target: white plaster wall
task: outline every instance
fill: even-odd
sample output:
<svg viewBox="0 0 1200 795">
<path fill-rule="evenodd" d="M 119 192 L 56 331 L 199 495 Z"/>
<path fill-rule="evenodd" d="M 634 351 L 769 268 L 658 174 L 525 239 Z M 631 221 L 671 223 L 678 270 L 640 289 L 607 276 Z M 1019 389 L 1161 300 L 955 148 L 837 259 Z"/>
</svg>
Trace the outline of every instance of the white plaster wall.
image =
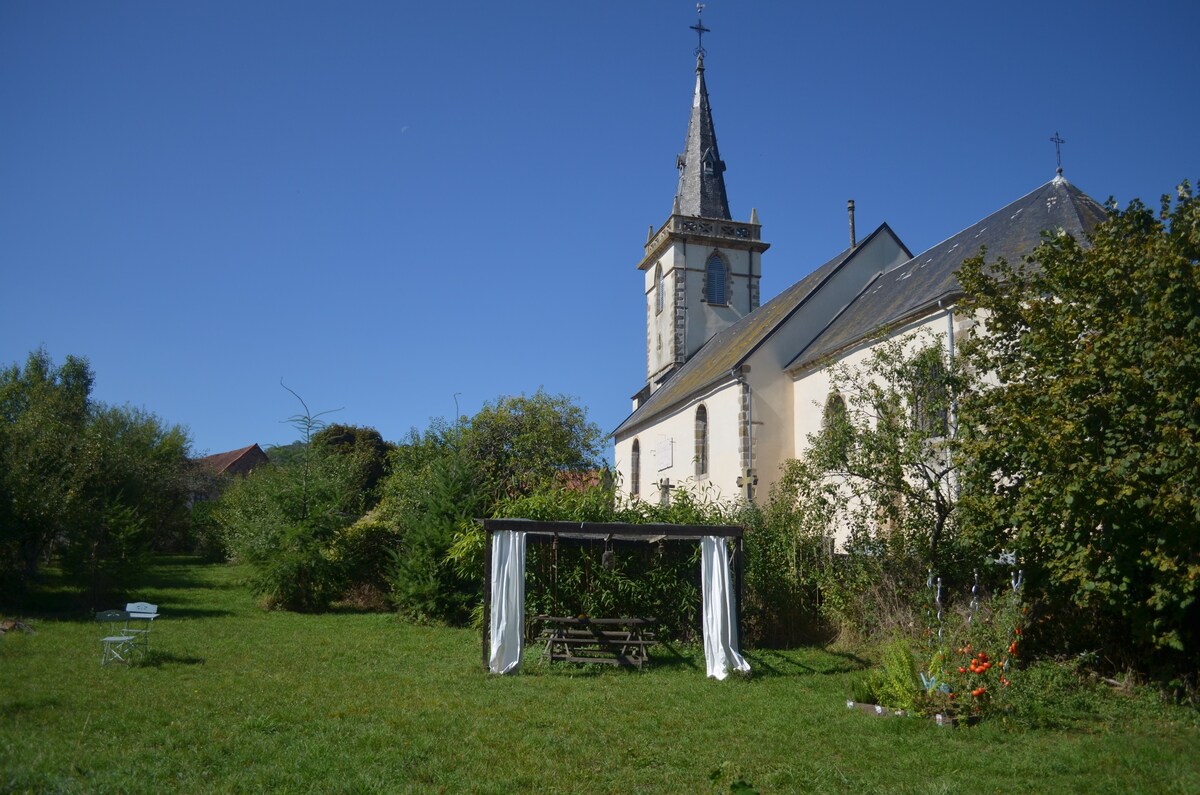
<svg viewBox="0 0 1200 795">
<path fill-rule="evenodd" d="M 897 261 L 903 261 L 907 255 L 891 235 L 882 234 L 874 237 L 790 318 L 783 323 L 747 361 L 751 371 L 745 376 L 752 387 L 752 408 L 755 436 L 755 467 L 759 480 L 757 494 L 764 497 L 780 476 L 783 463 L 796 456 L 796 417 L 793 379 L 783 370 L 787 364 L 825 328 L 832 319 L 854 299 L 874 276 Z"/>
<path fill-rule="evenodd" d="M 751 312 L 750 302 L 751 266 L 757 264 L 757 257 L 750 252 L 693 243 L 686 245 L 687 281 L 686 299 L 689 310 L 686 321 L 686 356 L 690 357 L 704 344 L 716 334 Z M 710 305 L 704 299 L 705 272 L 708 259 L 714 250 L 723 254 L 729 269 L 727 286 L 729 305 Z"/>
<path fill-rule="evenodd" d="M 799 457 L 810 445 L 808 437 L 819 433 L 822 428 L 825 404 L 830 394 L 829 367 L 821 367 L 798 374 L 793 381 L 793 400 L 795 457 Z M 951 311 L 940 311 L 911 323 L 888 336 L 888 340 L 900 340 L 907 351 L 936 340 L 949 348 Z M 830 364 L 858 368 L 864 366 L 872 351 L 880 343 L 876 342 L 861 345 L 846 352 Z M 955 345 L 971 325 L 955 315 Z M 835 531 L 835 547 L 841 549 L 846 541 L 847 531 Z M 845 508 L 850 511 L 855 506 L 848 503 Z"/>
<path fill-rule="evenodd" d="M 651 378 L 674 361 L 674 302 L 676 273 L 674 267 L 674 248 L 668 248 L 657 262 L 662 269 L 664 290 L 663 307 L 661 312 L 657 311 L 658 284 L 656 280 L 656 269 L 653 265 L 645 271 L 646 306 L 647 316 L 647 380 Z"/>
<path fill-rule="evenodd" d="M 824 407 L 830 393 L 830 382 L 827 368 L 822 367 L 801 373 L 794 381 L 793 410 L 795 419 L 794 434 L 794 450 L 797 457 L 809 447 L 808 435 L 819 433 L 822 427 Z M 901 339 L 906 349 L 912 350 L 930 340 L 936 339 L 946 346 L 949 336 L 949 311 L 940 311 L 905 326 L 888 336 L 887 340 Z M 831 363 L 852 368 L 862 368 L 879 341 L 856 347 L 844 353 Z"/>
<path fill-rule="evenodd" d="M 738 418 L 740 387 L 731 381 L 714 389 L 700 399 L 690 401 L 677 410 L 633 434 L 616 441 L 613 463 L 620 476 L 620 492 L 627 497 L 631 492 L 632 445 L 634 438 L 640 441 L 641 459 L 640 498 L 657 503 L 660 497 L 658 482 L 667 477 L 673 486 L 683 486 L 691 490 L 707 491 L 716 498 L 737 497 L 736 479 L 740 474 L 738 450 Z M 695 421 L 697 407 L 702 404 L 707 408 L 709 429 L 709 470 L 707 476 L 695 477 Z M 664 461 L 661 451 L 669 443 L 671 463 Z"/>
</svg>

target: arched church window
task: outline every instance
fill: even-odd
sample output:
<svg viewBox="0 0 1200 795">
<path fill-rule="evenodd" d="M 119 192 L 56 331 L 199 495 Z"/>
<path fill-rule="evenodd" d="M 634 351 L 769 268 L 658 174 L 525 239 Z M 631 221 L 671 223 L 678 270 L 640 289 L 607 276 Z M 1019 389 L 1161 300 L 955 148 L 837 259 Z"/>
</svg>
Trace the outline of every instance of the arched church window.
<svg viewBox="0 0 1200 795">
<path fill-rule="evenodd" d="M 708 472 L 708 448 L 709 440 L 707 408 L 702 405 L 697 408 L 695 423 L 695 473 L 697 477 L 705 476 Z"/>
<path fill-rule="evenodd" d="M 640 479 L 641 475 L 640 454 L 640 444 L 638 439 L 634 439 L 632 445 L 631 459 L 630 486 L 629 488 L 631 497 L 640 495 Z"/>
<path fill-rule="evenodd" d="M 829 395 L 824 405 L 822 425 L 823 446 L 829 457 L 829 462 L 839 467 L 845 467 L 849 457 L 849 447 L 851 443 L 847 405 L 845 399 L 835 388 Z"/>
<path fill-rule="evenodd" d="M 828 429 L 834 427 L 846 417 L 847 413 L 846 403 L 844 397 L 836 389 L 831 392 L 826 401 L 823 412 L 823 429 Z"/>
<path fill-rule="evenodd" d="M 945 368 L 939 358 L 931 358 L 918 367 L 912 388 L 912 419 L 914 427 L 934 437 L 941 437 L 947 435 L 948 425 L 948 400 Z"/>
<path fill-rule="evenodd" d="M 727 268 L 725 262 L 716 251 L 708 259 L 706 265 L 705 292 L 705 299 L 709 304 L 718 305 L 724 305 L 728 304 L 727 285 Z"/>
<path fill-rule="evenodd" d="M 660 313 L 663 311 L 665 302 L 665 280 L 660 263 L 655 269 L 655 288 L 656 294 L 655 299 L 656 313 Z"/>
</svg>

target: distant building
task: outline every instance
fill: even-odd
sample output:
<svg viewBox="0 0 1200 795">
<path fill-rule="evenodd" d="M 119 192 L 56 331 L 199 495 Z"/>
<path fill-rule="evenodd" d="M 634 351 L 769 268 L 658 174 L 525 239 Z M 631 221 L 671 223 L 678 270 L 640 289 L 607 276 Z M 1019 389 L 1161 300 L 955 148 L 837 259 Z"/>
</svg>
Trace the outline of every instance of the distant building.
<svg viewBox="0 0 1200 795">
<path fill-rule="evenodd" d="M 256 442 L 250 446 L 227 452 L 206 456 L 192 461 L 196 475 L 196 484 L 192 490 L 192 502 L 215 499 L 222 491 L 224 482 L 230 477 L 247 475 L 256 468 L 270 462 L 267 455 Z"/>
<path fill-rule="evenodd" d="M 632 413 L 613 432 L 619 487 L 624 495 L 661 502 L 677 486 L 706 489 L 723 499 L 756 498 L 776 482 L 785 461 L 803 455 L 809 434 L 818 432 L 831 399 L 829 369 L 838 363 L 860 364 L 884 336 L 896 339 L 927 328 L 953 352 L 956 336 L 968 332 L 970 321 L 955 312 L 963 293 L 954 272 L 985 245 L 987 258 L 1018 262 L 1039 244 L 1043 231 L 1062 231 L 1080 240 L 1106 216 L 1102 206 L 1059 176 L 915 257 L 886 223 L 859 240 L 854 237 L 853 202 L 849 205 L 850 245 L 761 307 L 759 290 L 764 244 L 755 210 L 747 222 L 731 220 L 704 73 L 704 53 L 700 52 L 684 154 L 678 156 L 679 181 L 671 215 L 657 232 L 652 229 L 637 267 L 645 273 L 646 339 L 646 382 L 633 396 Z"/>
</svg>

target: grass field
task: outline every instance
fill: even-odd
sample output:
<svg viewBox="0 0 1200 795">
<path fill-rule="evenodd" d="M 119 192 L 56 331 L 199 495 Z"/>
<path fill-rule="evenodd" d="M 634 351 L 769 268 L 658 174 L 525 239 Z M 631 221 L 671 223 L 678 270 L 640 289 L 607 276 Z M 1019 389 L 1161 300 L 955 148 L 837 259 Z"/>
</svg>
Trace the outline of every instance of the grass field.
<svg viewBox="0 0 1200 795">
<path fill-rule="evenodd" d="M 136 597 L 161 606 L 146 664 L 101 668 L 98 626 L 87 617 L 53 619 L 28 611 L 35 635 L 10 634 L 0 641 L 0 792 L 453 792 L 682 793 L 727 792 L 739 778 L 761 792 L 1200 792 L 1200 730 L 1195 711 L 1162 706 L 1152 693 L 1102 693 L 1070 707 L 1069 729 L 1014 731 L 993 724 L 952 730 L 914 719 L 877 719 L 845 708 L 850 679 L 863 663 L 852 654 L 817 649 L 749 653 L 755 676 L 721 683 L 705 679 L 702 657 L 689 650 L 662 650 L 645 672 L 543 665 L 532 652 L 521 675 L 499 678 L 482 671 L 479 635 L 470 631 L 409 626 L 389 615 L 337 613 L 316 616 L 262 612 L 240 582 L 236 568 L 167 558 Z"/>
</svg>

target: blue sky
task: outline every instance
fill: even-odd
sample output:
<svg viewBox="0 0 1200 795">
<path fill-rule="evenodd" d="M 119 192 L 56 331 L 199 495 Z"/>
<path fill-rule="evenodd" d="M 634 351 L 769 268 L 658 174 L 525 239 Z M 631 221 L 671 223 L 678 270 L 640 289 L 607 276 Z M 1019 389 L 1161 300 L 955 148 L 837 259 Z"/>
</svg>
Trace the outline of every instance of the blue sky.
<svg viewBox="0 0 1200 795">
<path fill-rule="evenodd" d="M 648 228 L 669 215 L 694 81 L 693 1 L 442 3 L 382 2 L 53 2 L 6 0 L 0 8 L 0 361 L 12 364 L 43 344 L 57 362 L 70 353 L 91 359 L 100 401 L 138 405 L 191 430 L 197 454 L 291 441 L 295 434 L 282 421 L 298 409 L 280 379 L 335 421 L 374 426 L 393 441 L 436 418 L 471 413 L 496 396 L 545 390 L 573 395 L 606 432 L 620 424 L 644 378 L 644 307 L 639 260 Z M 1062 134 L 1065 176 L 1098 200 L 1156 199 L 1183 178 L 1197 178 L 1198 77 L 1195 53 L 1200 7 L 1196 2 L 810 3 L 711 1 L 704 12 L 707 78 L 733 215 L 745 221 L 755 206 L 771 249 L 764 257 L 763 299 L 771 297 L 847 245 L 845 200 L 855 198 L 860 236 L 886 220 L 916 253 L 1054 177 L 1053 133 Z"/>
</svg>

